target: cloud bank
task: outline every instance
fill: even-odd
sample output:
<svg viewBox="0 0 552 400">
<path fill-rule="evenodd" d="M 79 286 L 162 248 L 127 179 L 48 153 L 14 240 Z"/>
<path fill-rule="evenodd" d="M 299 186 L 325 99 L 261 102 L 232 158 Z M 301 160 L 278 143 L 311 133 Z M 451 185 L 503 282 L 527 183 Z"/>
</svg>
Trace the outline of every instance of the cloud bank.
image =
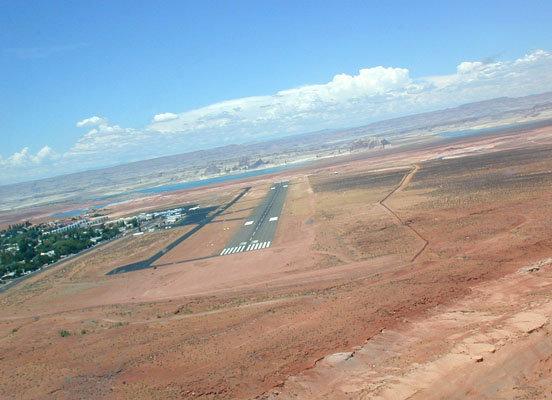
<svg viewBox="0 0 552 400">
<path fill-rule="evenodd" d="M 39 165 L 47 161 L 53 161 L 59 159 L 59 155 L 49 146 L 45 146 L 40 150 L 34 155 L 32 155 L 28 147 L 24 147 L 21 151 L 13 154 L 5 160 L 0 157 L 0 166 L 9 168 L 10 167 L 25 167 L 35 165 Z"/>
<path fill-rule="evenodd" d="M 416 78 L 411 77 L 407 68 L 378 67 L 360 69 L 357 75 L 337 74 L 327 83 L 306 86 L 280 91 L 271 95 L 234 99 L 179 113 L 166 112 L 154 115 L 149 125 L 142 128 L 127 128 L 109 124 L 106 117 L 92 116 L 76 123 L 77 128 L 89 128 L 64 154 L 59 155 L 46 145 L 34 156 L 27 148 L 4 159 L 0 158 L 0 182 L 29 178 L 38 170 L 49 171 L 50 175 L 69 172 L 67 166 L 76 165 L 86 168 L 98 167 L 223 145 L 277 137 L 329 128 L 351 127 L 389 118 L 455 106 L 465 103 L 506 96 L 514 97 L 552 91 L 552 54 L 541 49 L 516 60 L 491 62 L 467 61 L 460 63 L 453 74 Z"/>
<path fill-rule="evenodd" d="M 352 126 L 391 117 L 458 105 L 463 103 L 504 96 L 522 96 L 552 89 L 552 54 L 540 50 L 514 61 L 488 63 L 478 62 L 463 62 L 456 67 L 456 74 L 413 79 L 406 68 L 378 67 L 363 69 L 356 75 L 339 74 L 326 84 L 312 85 L 281 91 L 273 95 L 236 99 L 181 113 L 171 120 L 155 121 L 147 128 L 166 134 L 185 136 L 213 137 L 225 141 L 232 141 L 244 136 L 254 138 L 314 131 L 319 129 Z"/>
</svg>

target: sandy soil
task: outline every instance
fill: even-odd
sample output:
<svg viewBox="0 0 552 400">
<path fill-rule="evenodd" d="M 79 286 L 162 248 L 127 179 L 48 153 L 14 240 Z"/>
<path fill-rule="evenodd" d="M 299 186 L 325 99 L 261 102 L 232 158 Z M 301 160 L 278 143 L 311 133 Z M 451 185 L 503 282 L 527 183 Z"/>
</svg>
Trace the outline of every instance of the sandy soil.
<svg viewBox="0 0 552 400">
<path fill-rule="evenodd" d="M 269 249 L 184 263 L 181 259 L 221 249 L 250 209 L 259 202 L 270 180 L 236 182 L 219 187 L 176 193 L 119 206 L 114 215 L 189 201 L 207 204 L 223 204 L 247 184 L 254 188 L 222 216 L 165 256 L 172 265 L 113 276 L 104 275 L 115 267 L 153 255 L 191 226 L 121 240 L 45 272 L 0 295 L 0 398 L 277 398 L 356 398 L 543 397 L 551 387 L 548 329 L 552 247 L 552 142 L 549 129 L 498 136 L 490 135 L 416 149 L 377 155 L 352 156 L 281 174 L 276 179 L 289 179 L 291 184 L 273 245 Z M 422 245 L 414 230 L 429 242 L 419 257 L 411 261 Z"/>
</svg>

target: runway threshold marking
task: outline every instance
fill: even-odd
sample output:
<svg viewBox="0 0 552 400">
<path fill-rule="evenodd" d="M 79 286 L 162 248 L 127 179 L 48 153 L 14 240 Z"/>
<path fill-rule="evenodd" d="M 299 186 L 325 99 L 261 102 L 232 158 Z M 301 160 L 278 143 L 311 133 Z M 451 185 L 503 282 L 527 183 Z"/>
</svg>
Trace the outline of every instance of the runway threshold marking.
<svg viewBox="0 0 552 400">
<path fill-rule="evenodd" d="M 219 208 L 216 212 L 200 221 L 199 224 L 171 243 L 162 250 L 147 259 L 119 267 L 110 271 L 105 275 L 112 275 L 145 269 L 154 267 L 153 264 L 166 253 L 174 248 L 208 224 L 213 222 L 214 219 L 223 213 L 245 195 L 247 194 L 251 187 L 246 187 L 235 197 L 230 202 Z M 181 261 L 182 262 L 187 262 L 205 259 L 217 256 L 215 255 L 214 255 L 194 259 Z M 174 263 L 156 265 L 155 267 L 167 265 L 173 265 Z M 17 282 L 15 282 L 9 286 L 13 287 Z M 30 274 L 29 276 L 35 276 L 35 274 Z M 0 292 L 4 291 L 0 287 Z M 18 282 L 23 281 L 21 278 Z"/>
<path fill-rule="evenodd" d="M 253 228 L 253 232 L 251 233 L 248 241 L 241 242 L 236 246 L 223 249 L 219 255 L 221 256 L 226 255 L 257 250 L 265 249 L 271 246 L 271 241 L 265 241 L 261 242 L 257 239 L 253 239 L 257 233 L 258 230 L 270 213 L 272 206 L 277 197 L 277 192 L 273 197 L 263 213 L 259 219 L 250 220 L 245 222 L 244 226 L 256 224 Z M 277 222 L 280 216 L 268 217 L 268 222 Z M 269 189 L 274 190 L 278 188 L 274 186 Z M 286 184 L 281 186 L 287 188 L 289 184 Z"/>
<path fill-rule="evenodd" d="M 243 245 L 231 247 L 226 248 L 221 251 L 220 256 L 221 256 L 256 250 L 264 249 L 270 247 L 271 241 L 268 241 L 264 242 L 259 242 L 251 243 L 248 245 Z"/>
</svg>

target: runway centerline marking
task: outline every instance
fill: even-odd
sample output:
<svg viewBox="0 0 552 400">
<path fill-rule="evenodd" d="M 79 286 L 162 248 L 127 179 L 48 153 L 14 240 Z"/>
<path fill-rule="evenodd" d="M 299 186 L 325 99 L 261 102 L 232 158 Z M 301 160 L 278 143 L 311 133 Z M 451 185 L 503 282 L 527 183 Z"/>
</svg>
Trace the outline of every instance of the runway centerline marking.
<svg viewBox="0 0 552 400">
<path fill-rule="evenodd" d="M 278 224 L 280 215 L 287 192 L 288 182 L 283 181 L 273 184 L 268 191 L 265 200 L 254 210 L 250 216 L 245 218 L 241 229 L 235 235 L 225 249 L 223 249 L 219 255 L 226 255 L 265 249 L 271 246 L 271 241 L 266 239 L 272 238 L 275 233 L 275 230 Z"/>
</svg>

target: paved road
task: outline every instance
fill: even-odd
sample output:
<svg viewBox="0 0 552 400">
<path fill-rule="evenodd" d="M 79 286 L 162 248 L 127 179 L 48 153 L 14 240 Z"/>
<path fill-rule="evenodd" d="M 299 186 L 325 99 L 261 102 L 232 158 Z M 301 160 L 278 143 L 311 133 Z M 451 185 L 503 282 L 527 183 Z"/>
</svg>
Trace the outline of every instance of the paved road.
<svg viewBox="0 0 552 400">
<path fill-rule="evenodd" d="M 260 204 L 245 221 L 241 229 L 221 252 L 221 256 L 248 251 L 258 250 L 270 247 L 278 222 L 286 196 L 288 187 L 288 182 L 274 183 L 269 192 Z"/>
</svg>

